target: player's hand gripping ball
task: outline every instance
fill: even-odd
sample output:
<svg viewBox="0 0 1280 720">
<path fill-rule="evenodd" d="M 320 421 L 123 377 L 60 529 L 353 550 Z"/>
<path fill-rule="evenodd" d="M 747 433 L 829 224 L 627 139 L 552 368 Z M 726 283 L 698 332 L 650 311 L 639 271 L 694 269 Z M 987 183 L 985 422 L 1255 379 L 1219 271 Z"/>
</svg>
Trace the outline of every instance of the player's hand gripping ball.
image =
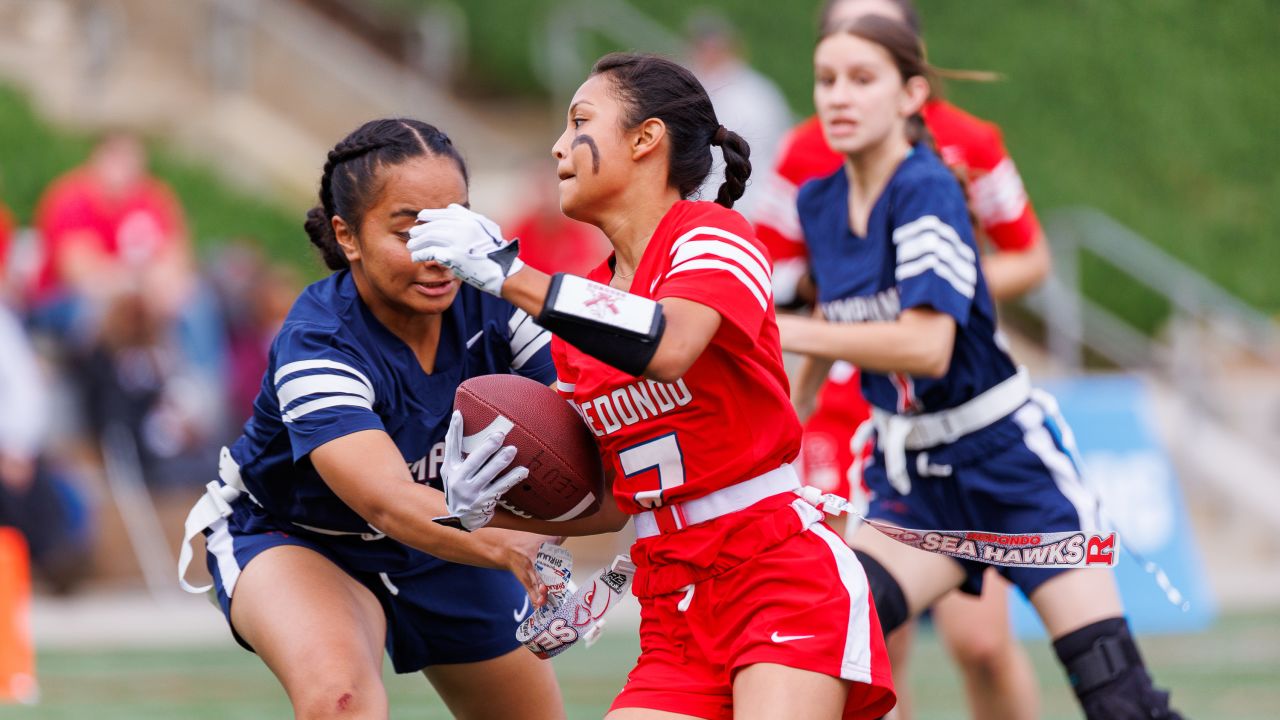
<svg viewBox="0 0 1280 720">
<path fill-rule="evenodd" d="M 463 415 L 463 452 L 497 431 L 506 431 L 505 444 L 518 449 L 512 465 L 528 468 L 528 475 L 501 496 L 497 503 L 517 515 L 552 521 L 564 521 L 592 514 L 598 509 L 603 494 L 603 472 L 600 454 L 590 429 L 569 403 L 550 388 L 536 381 L 516 375 L 498 374 L 471 378 L 460 385 L 455 396 L 455 408 Z"/>
</svg>

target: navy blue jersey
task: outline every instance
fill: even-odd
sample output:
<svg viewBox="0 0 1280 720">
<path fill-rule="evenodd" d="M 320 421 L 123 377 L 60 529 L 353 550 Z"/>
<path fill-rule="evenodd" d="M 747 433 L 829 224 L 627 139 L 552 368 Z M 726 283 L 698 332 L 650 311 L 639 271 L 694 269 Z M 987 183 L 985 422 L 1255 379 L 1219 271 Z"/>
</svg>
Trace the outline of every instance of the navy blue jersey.
<svg viewBox="0 0 1280 720">
<path fill-rule="evenodd" d="M 415 481 L 439 488 L 438 470 L 443 456 L 443 442 L 458 385 L 467 378 L 486 374 L 514 372 L 548 384 L 556 377 L 549 350 L 549 336 L 522 311 L 464 284 L 445 313 L 433 373 L 424 372 L 412 350 L 378 321 L 361 300 L 349 271 L 341 271 L 307 287 L 296 301 L 272 345 L 267 369 L 252 415 L 230 453 L 239 465 L 246 487 L 268 514 L 277 520 L 342 532 L 369 532 L 370 526 L 331 491 L 310 463 L 309 453 L 324 443 L 361 430 L 385 430 L 399 449 Z"/>
<path fill-rule="evenodd" d="M 955 346 L 947 373 L 942 378 L 919 378 L 900 373 L 886 374 L 863 370 L 861 391 L 871 404 L 886 411 L 900 413 L 932 412 L 959 406 L 1016 373 L 1016 367 L 996 336 L 994 304 L 985 285 L 963 191 L 953 175 L 932 151 L 920 143 L 898 167 L 871 210 L 866 237 L 855 236 L 849 224 L 849 182 L 844 170 L 802 186 L 797 202 L 821 309 L 829 322 L 893 322 L 905 308 L 928 307 L 950 315 L 957 323 Z"/>
</svg>

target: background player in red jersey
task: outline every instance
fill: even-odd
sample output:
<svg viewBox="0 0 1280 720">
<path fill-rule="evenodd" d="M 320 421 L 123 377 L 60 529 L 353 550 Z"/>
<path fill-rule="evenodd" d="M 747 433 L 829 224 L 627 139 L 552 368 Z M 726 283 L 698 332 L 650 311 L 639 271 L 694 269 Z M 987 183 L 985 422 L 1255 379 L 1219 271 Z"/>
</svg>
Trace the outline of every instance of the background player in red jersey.
<svg viewBox="0 0 1280 720">
<path fill-rule="evenodd" d="M 965 179 L 971 208 L 991 252 L 983 255 L 982 268 L 995 300 L 1010 300 L 1034 288 L 1048 276 L 1051 259 L 1047 241 L 997 126 L 969 114 L 940 98 L 936 92 L 920 111 L 944 162 Z M 1029 660 L 1008 629 L 1007 584 L 991 571 L 980 599 L 953 592 L 932 608 L 935 626 L 962 674 L 973 717 L 1020 720 L 1038 716 L 1037 686 Z M 858 370 L 848 363 L 806 360 L 793 392 L 800 415 L 805 421 L 801 465 L 805 483 L 847 497 L 864 491 L 849 479 L 858 477 L 850 444 L 855 429 L 870 416 L 870 409 L 860 392 Z M 843 164 L 843 157 L 829 148 L 816 115 L 794 128 L 786 140 L 773 174 L 765 181 L 770 191 L 755 225 L 759 238 L 766 243 L 775 262 L 774 276 L 775 301 L 782 305 L 807 303 L 813 299 L 807 276 L 807 255 L 795 205 L 796 192 L 805 181 L 831 174 Z M 919 34 L 919 16 L 910 0 L 828 0 L 820 18 L 822 27 L 848 22 L 864 14 L 880 14 L 906 23 Z M 914 622 L 888 640 L 899 692 L 898 718 L 909 720 L 910 708 L 905 680 L 907 659 L 914 634 Z"/>
<path fill-rule="evenodd" d="M 596 433 L 616 501 L 589 518 L 558 523 L 528 521 L 503 513 L 500 525 L 523 529 L 546 528 L 567 536 L 614 531 L 634 516 L 638 538 L 630 553 L 637 569 L 633 588 L 641 604 L 641 657 L 609 714 L 609 718 L 878 718 L 894 704 L 875 608 L 854 555 L 813 506 L 796 497 L 799 481 L 789 464 L 799 452 L 800 427 L 789 400 L 771 298 L 768 259 L 746 220 L 730 209 L 750 174 L 747 143 L 719 124 L 705 91 L 688 70 L 657 56 L 616 54 L 603 57 L 572 100 L 566 129 L 554 147 L 564 214 L 602 228 L 615 250 L 587 279 L 526 269 L 494 223 L 461 207 L 423 212 L 410 244 L 415 260 L 442 262 L 467 282 L 512 301 L 553 332 L 558 385 Z M 494 518 L 493 502 L 458 503 L 460 497 L 484 497 L 484 489 L 446 476 L 450 510 L 465 527 L 480 527 Z M 710 171 L 712 144 L 722 148 L 728 169 L 715 203 L 686 201 Z"/>
</svg>

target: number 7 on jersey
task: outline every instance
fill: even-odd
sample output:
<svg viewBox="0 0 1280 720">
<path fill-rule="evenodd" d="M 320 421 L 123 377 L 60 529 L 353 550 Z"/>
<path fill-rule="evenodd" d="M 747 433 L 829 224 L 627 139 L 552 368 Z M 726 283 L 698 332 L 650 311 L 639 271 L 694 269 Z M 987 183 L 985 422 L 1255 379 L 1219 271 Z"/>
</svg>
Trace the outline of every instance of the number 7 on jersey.
<svg viewBox="0 0 1280 720">
<path fill-rule="evenodd" d="M 685 471 L 682 452 L 675 431 L 649 440 L 622 450 L 618 455 L 624 476 L 629 478 L 656 468 L 659 488 L 652 490 L 644 490 L 634 493 L 634 499 L 637 504 L 650 509 L 663 506 L 663 492 L 679 486 L 685 483 Z"/>
</svg>

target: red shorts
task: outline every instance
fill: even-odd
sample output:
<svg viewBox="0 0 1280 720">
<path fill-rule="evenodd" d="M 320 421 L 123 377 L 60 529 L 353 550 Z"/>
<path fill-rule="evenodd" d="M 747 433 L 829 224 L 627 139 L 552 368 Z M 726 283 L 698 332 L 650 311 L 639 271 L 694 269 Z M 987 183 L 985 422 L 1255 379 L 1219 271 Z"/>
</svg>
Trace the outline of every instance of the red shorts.
<svg viewBox="0 0 1280 720">
<path fill-rule="evenodd" d="M 732 718 L 732 679 L 737 670 L 756 663 L 773 663 L 851 680 L 844 718 L 880 718 L 897 702 L 882 634 L 863 570 L 853 552 L 822 520 L 821 512 L 788 494 L 763 501 L 751 508 L 670 534 L 638 541 L 632 553 L 638 567 L 636 585 L 641 607 L 641 657 L 611 708 L 638 707 L 712 718 Z M 711 575 L 696 579 L 685 611 L 679 607 L 688 594 L 685 589 L 670 590 L 668 580 L 697 569 L 651 567 L 654 556 L 673 557 L 674 543 L 690 532 L 691 559 Z M 710 564 L 705 541 L 715 537 L 720 539 Z"/>
</svg>

